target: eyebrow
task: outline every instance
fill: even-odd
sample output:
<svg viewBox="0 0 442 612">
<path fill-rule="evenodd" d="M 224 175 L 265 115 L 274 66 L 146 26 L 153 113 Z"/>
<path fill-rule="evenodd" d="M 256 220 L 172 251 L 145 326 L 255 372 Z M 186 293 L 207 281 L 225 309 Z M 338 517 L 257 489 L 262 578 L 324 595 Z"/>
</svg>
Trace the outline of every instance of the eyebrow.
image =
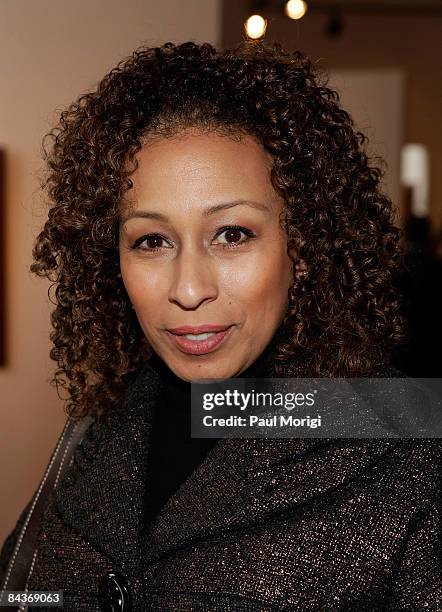
<svg viewBox="0 0 442 612">
<path fill-rule="evenodd" d="M 262 203 L 248 200 L 236 200 L 234 201 L 221 203 L 207 208 L 202 212 L 203 217 L 207 217 L 223 210 L 242 205 L 245 205 L 255 209 L 262 210 L 263 212 L 270 213 L 269 207 Z M 133 218 L 144 218 L 153 219 L 161 221 L 169 221 L 168 216 L 158 212 L 141 210 L 137 210 L 130 212 L 122 219 L 122 224 Z"/>
</svg>

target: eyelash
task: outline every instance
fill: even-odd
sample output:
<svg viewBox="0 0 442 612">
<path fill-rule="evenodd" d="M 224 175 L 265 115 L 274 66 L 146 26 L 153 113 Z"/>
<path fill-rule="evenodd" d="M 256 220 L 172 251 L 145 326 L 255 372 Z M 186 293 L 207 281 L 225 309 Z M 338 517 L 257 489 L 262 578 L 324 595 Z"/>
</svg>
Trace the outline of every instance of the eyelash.
<svg viewBox="0 0 442 612">
<path fill-rule="evenodd" d="M 231 244 L 227 243 L 222 245 L 223 248 L 232 249 L 238 248 L 244 244 L 248 243 L 252 239 L 256 237 L 256 234 L 247 228 L 241 226 L 235 225 L 230 226 L 224 226 L 216 233 L 215 238 L 217 237 L 226 231 L 233 230 L 239 230 L 244 233 L 248 238 L 244 240 L 235 244 Z M 148 234 L 142 236 L 135 241 L 131 248 L 135 250 L 138 250 L 150 252 L 155 252 L 161 250 L 162 247 L 149 248 L 141 247 L 140 246 L 144 241 L 151 238 L 156 237 L 166 240 L 166 238 L 160 234 L 156 233 Z"/>
</svg>

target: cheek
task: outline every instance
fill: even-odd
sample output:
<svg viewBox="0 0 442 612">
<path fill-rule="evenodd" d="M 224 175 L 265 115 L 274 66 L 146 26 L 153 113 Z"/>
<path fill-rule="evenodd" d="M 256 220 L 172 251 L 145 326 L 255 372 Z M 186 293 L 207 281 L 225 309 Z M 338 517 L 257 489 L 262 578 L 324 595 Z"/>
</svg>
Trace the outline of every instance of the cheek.
<svg viewBox="0 0 442 612">
<path fill-rule="evenodd" d="M 130 300 L 138 314 L 144 317 L 152 312 L 158 312 L 158 303 L 162 302 L 164 288 L 161 282 L 161 276 L 149 273 L 148 276 L 144 266 L 136 262 L 130 262 L 121 260 L 120 265 L 122 278 L 125 288 Z"/>
<path fill-rule="evenodd" d="M 237 304 L 241 304 L 243 308 L 249 315 L 253 313 L 260 317 L 265 314 L 269 315 L 273 312 L 277 315 L 287 303 L 289 287 L 292 281 L 291 261 L 287 254 L 279 249 L 273 250 L 268 249 L 249 260 L 241 259 L 240 265 L 232 267 L 224 277 L 225 291 Z"/>
</svg>

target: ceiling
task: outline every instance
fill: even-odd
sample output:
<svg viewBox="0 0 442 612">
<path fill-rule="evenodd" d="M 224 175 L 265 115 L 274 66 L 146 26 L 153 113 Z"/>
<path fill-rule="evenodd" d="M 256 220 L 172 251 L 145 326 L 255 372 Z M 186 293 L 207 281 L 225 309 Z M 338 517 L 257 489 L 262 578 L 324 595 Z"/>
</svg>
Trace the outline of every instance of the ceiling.
<svg viewBox="0 0 442 612">
<path fill-rule="evenodd" d="M 425 14 L 431 16 L 442 16 L 442 0 L 307 0 L 308 10 L 312 12 L 326 12 L 332 9 L 341 9 L 346 12 L 388 14 L 396 15 L 417 14 Z M 251 5 L 257 9 L 280 10 L 284 5 L 286 0 L 252 0 Z"/>
</svg>

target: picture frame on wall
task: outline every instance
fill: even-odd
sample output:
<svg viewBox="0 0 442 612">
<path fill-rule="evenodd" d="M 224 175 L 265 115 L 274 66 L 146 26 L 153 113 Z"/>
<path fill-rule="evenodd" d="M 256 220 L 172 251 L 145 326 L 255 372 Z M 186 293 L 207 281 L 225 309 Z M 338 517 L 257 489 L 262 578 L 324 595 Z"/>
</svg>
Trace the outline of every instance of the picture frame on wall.
<svg viewBox="0 0 442 612">
<path fill-rule="evenodd" d="M 6 253 L 5 244 L 6 234 L 5 225 L 6 221 L 5 186 L 6 176 L 5 165 L 6 155 L 4 149 L 0 149 L 0 366 L 4 366 L 6 361 L 6 354 L 5 343 L 6 333 L 5 329 L 6 321 L 6 283 L 5 279 L 6 275 Z"/>
</svg>

